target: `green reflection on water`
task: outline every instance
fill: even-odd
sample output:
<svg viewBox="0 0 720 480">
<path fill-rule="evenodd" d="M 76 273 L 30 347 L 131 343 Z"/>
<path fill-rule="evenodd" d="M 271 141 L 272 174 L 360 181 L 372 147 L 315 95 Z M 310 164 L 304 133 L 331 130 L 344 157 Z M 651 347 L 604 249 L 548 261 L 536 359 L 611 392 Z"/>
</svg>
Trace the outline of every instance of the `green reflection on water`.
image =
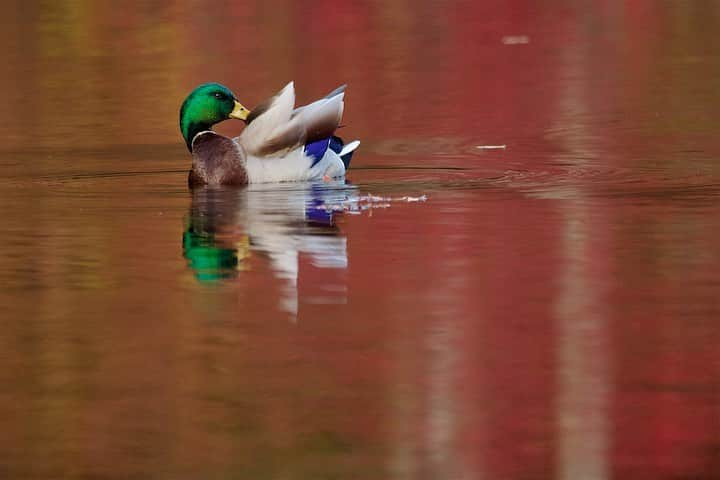
<svg viewBox="0 0 720 480">
<path fill-rule="evenodd" d="M 245 236 L 234 249 L 220 245 L 215 234 L 196 231 L 193 225 L 189 224 L 183 233 L 183 256 L 188 260 L 188 264 L 193 271 L 198 281 L 210 283 L 225 279 L 236 277 L 239 273 L 241 262 L 247 256 L 249 244 Z"/>
</svg>

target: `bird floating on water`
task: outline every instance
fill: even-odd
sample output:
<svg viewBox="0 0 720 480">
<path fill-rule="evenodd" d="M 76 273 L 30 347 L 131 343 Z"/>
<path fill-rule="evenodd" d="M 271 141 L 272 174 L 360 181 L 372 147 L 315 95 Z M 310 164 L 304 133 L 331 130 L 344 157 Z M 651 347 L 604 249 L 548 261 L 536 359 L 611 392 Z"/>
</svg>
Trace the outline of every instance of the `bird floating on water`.
<svg viewBox="0 0 720 480">
<path fill-rule="evenodd" d="M 233 93 L 226 87 L 217 83 L 206 83 L 195 88 L 184 101 L 180 110 L 180 129 L 192 157 L 192 166 L 188 179 L 190 186 L 209 185 L 242 185 L 250 183 L 301 181 L 344 177 L 353 153 L 360 144 L 358 140 L 346 144 L 334 134 L 339 125 L 343 113 L 345 85 L 337 88 L 321 99 L 304 106 L 295 108 L 294 82 L 290 82 L 278 93 L 251 111 L 240 104 Z M 247 126 L 237 138 L 229 138 L 212 131 L 212 126 L 227 119 L 245 120 Z"/>
</svg>

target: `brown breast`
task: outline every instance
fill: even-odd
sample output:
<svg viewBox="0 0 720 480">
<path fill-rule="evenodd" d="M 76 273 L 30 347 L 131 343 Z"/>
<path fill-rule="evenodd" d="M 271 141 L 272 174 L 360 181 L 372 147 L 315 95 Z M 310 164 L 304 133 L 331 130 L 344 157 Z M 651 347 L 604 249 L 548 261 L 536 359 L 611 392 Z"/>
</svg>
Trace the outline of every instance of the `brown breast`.
<svg viewBox="0 0 720 480">
<path fill-rule="evenodd" d="M 190 187 L 202 185 L 244 185 L 248 183 L 247 173 L 245 169 L 245 159 L 241 148 L 231 139 L 210 131 L 199 133 L 193 140 L 192 147 L 193 164 L 189 174 L 188 181 Z"/>
</svg>

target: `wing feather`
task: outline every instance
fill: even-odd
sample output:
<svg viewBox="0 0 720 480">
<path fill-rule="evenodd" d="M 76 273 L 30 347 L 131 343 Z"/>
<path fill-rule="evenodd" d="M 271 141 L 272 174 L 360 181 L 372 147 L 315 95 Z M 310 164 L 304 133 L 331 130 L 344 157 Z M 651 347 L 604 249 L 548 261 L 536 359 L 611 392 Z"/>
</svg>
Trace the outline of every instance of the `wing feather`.
<svg viewBox="0 0 720 480">
<path fill-rule="evenodd" d="M 249 123 L 237 139 L 249 154 L 259 154 L 268 147 L 265 145 L 279 135 L 280 130 L 286 127 L 291 117 L 295 101 L 294 82 L 289 82 L 280 92 L 260 105 L 261 112 L 249 119 Z"/>
<path fill-rule="evenodd" d="M 255 108 L 248 119 L 248 125 L 238 139 L 249 154 L 263 156 L 280 155 L 295 148 L 299 148 L 306 143 L 330 137 L 338 127 L 343 113 L 345 85 L 338 87 L 325 97 L 293 111 L 294 101 L 294 87 L 292 81 L 280 93 Z"/>
<path fill-rule="evenodd" d="M 291 120 L 291 123 L 297 122 L 304 126 L 306 133 L 306 141 L 311 142 L 330 137 L 339 126 L 344 107 L 344 92 L 329 99 L 326 99 L 310 104 Z"/>
<path fill-rule="evenodd" d="M 297 115 L 303 110 L 316 104 L 316 103 L 320 103 L 332 98 L 338 95 L 343 94 L 347 87 L 347 84 L 343 84 L 332 91 L 321 99 L 307 105 L 296 108 L 293 112 L 293 116 Z"/>
</svg>

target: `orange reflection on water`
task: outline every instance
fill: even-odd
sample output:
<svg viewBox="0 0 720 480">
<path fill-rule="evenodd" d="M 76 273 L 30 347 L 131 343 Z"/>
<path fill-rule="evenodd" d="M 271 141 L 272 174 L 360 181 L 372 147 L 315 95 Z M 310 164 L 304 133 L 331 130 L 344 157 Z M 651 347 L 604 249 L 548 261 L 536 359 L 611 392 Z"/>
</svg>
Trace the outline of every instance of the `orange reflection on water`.
<svg viewBox="0 0 720 480">
<path fill-rule="evenodd" d="M 4 213 L 0 256 L 0 350 L 5 368 L 0 371 L 0 478 L 247 478 L 715 478 L 718 471 L 718 273 L 717 88 L 718 59 L 711 47 L 719 16 L 712 2 L 666 5 L 651 2 L 532 5 L 528 2 L 392 2 L 346 5 L 323 1 L 311 5 L 269 1 L 238 4 L 134 3 L 121 7 L 85 2 L 26 4 L 4 2 L 0 86 L 7 96 L 0 114 L 0 207 Z M 194 84 L 214 79 L 230 85 L 245 104 L 254 105 L 294 78 L 301 104 L 346 81 L 349 85 L 342 135 L 363 140 L 348 184 L 338 187 L 347 197 L 428 198 L 425 202 L 393 201 L 361 213 L 345 209 L 326 224 L 307 215 L 316 193 L 307 185 L 277 196 L 245 190 L 189 193 L 185 181 L 189 160 L 177 129 L 177 106 Z M 238 123 L 218 127 L 237 133 Z"/>
</svg>

